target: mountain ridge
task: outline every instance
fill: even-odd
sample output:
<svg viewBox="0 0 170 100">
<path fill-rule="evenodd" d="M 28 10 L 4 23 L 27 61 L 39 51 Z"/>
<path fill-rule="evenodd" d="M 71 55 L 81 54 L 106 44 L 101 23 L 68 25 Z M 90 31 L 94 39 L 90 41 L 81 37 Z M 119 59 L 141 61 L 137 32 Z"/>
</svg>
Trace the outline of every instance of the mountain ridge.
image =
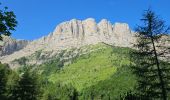
<svg viewBox="0 0 170 100">
<path fill-rule="evenodd" d="M 29 43 L 19 50 L 13 51 L 12 54 L 8 55 L 0 56 L 0 61 L 3 63 L 7 63 L 11 64 L 13 60 L 19 59 L 23 57 L 27 57 L 32 55 L 37 52 L 40 51 L 45 54 L 48 53 L 48 56 L 51 57 L 55 55 L 59 52 L 66 49 L 77 48 L 79 48 L 86 45 L 96 44 L 102 42 L 111 45 L 122 47 L 132 47 L 136 40 L 135 35 L 137 34 L 136 33 L 132 31 L 126 23 L 116 23 L 112 24 L 111 22 L 106 19 L 102 19 L 99 23 L 96 23 L 95 19 L 91 18 L 89 18 L 85 20 L 81 20 L 73 19 L 69 21 L 63 22 L 58 25 L 57 26 L 52 33 L 49 33 L 49 35 L 41 37 L 39 39 L 28 42 Z M 32 61 L 34 62 L 33 64 L 38 61 Z"/>
</svg>

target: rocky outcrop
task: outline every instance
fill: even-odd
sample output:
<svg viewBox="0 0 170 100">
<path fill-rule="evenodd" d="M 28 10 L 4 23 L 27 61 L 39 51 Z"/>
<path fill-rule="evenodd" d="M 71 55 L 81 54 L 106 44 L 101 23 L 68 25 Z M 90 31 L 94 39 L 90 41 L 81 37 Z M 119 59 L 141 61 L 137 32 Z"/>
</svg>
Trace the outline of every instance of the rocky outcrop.
<svg viewBox="0 0 170 100">
<path fill-rule="evenodd" d="M 66 45 L 73 46 L 79 46 L 83 45 L 96 43 L 101 42 L 105 42 L 110 44 L 114 44 L 117 46 L 129 47 L 134 41 L 134 37 L 133 39 L 134 34 L 126 23 L 116 23 L 112 25 L 110 22 L 105 19 L 102 20 L 97 24 L 94 19 L 90 18 L 87 19 L 83 21 L 73 19 L 73 20 L 66 22 L 62 23 L 56 27 L 56 28 L 52 35 L 53 39 L 57 40 L 55 41 L 53 40 L 49 43 L 55 42 L 53 43 L 59 42 L 59 43 L 63 41 L 67 43 L 66 44 L 62 43 L 61 46 Z M 60 46 L 56 46 L 59 47 L 61 47 Z M 65 47 L 67 46 L 63 46 Z"/>
<path fill-rule="evenodd" d="M 91 18 L 89 18 L 83 21 L 74 19 L 64 22 L 58 25 L 54 31 L 47 36 L 45 36 L 37 40 L 28 43 L 26 42 L 21 42 L 13 43 L 12 46 L 7 46 L 8 47 L 5 51 L 12 51 L 11 49 L 18 48 L 19 51 L 13 53 L 9 55 L 7 55 L 0 57 L 0 61 L 4 63 L 8 63 L 16 59 L 18 59 L 25 56 L 29 56 L 37 51 L 41 50 L 43 53 L 43 51 L 47 51 L 54 52 L 51 54 L 54 54 L 59 51 L 70 48 L 78 48 L 82 46 L 92 44 L 96 44 L 100 42 L 102 42 L 113 45 L 117 46 L 126 47 L 131 47 L 133 42 L 135 42 L 135 38 L 134 37 L 135 33 L 131 31 L 127 23 L 117 23 L 113 24 L 109 21 L 105 19 L 102 20 L 98 23 L 96 23 L 95 19 Z M 18 44 L 16 43 L 20 43 L 20 47 Z M 10 47 L 12 48 L 8 49 Z"/>
<path fill-rule="evenodd" d="M 1 46 L 0 55 L 1 56 L 9 55 L 15 52 L 16 51 L 18 51 L 24 48 L 29 42 L 30 41 L 22 40 L 18 40 L 12 39 L 12 38 L 7 36 L 3 36 L 3 41 L 0 41 L 1 42 Z"/>
</svg>

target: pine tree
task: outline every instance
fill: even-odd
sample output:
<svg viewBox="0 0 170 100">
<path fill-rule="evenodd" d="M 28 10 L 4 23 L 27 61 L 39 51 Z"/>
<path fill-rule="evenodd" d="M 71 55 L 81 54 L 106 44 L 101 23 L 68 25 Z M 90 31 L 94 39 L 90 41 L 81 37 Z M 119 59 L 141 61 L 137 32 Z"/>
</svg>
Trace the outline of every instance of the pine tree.
<svg viewBox="0 0 170 100">
<path fill-rule="evenodd" d="M 136 66 L 134 66 L 134 70 L 135 74 L 139 77 L 138 79 L 139 85 L 138 90 L 139 88 L 140 92 L 139 94 L 147 99 L 163 98 L 161 99 L 166 100 L 167 100 L 167 96 L 169 85 L 169 80 L 168 80 L 170 69 L 168 64 L 161 64 L 164 62 L 160 60 L 161 58 L 161 56 L 165 55 L 166 52 L 169 52 L 167 48 L 163 47 L 163 45 L 159 45 L 163 36 L 165 36 L 167 33 L 169 29 L 166 25 L 165 27 L 165 22 L 161 19 L 150 9 L 147 9 L 143 15 L 143 18 L 140 20 L 142 20 L 144 24 L 140 26 L 138 26 L 136 30 L 137 32 L 137 44 L 135 44 L 135 47 L 137 47 L 138 51 L 133 52 L 134 57 L 132 58 L 137 58 L 139 59 L 134 59 L 136 62 Z"/>
</svg>

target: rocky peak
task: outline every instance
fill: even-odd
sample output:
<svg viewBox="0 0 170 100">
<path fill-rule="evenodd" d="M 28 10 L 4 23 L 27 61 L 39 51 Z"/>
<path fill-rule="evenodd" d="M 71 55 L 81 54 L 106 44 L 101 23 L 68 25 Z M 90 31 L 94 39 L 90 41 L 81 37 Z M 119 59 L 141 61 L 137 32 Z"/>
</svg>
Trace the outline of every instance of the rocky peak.
<svg viewBox="0 0 170 100">
<path fill-rule="evenodd" d="M 90 36 L 96 33 L 97 33 L 97 25 L 95 19 L 91 18 L 89 18 L 85 20 L 81 23 L 83 24 L 83 28 L 85 36 Z"/>
<path fill-rule="evenodd" d="M 128 24 L 124 23 L 116 23 L 113 25 L 113 29 L 116 34 L 117 32 L 120 33 L 125 33 L 131 31 Z"/>
<path fill-rule="evenodd" d="M 80 20 L 73 19 L 69 21 L 64 22 L 58 25 L 54 31 L 54 33 L 53 31 L 54 35 L 61 34 L 59 35 L 63 35 L 63 34 L 68 36 L 69 38 L 69 36 L 76 37 L 88 36 L 97 32 L 97 26 L 95 20 L 96 19 L 90 18 L 87 19 L 82 21 Z"/>
<path fill-rule="evenodd" d="M 29 56 L 33 54 L 37 51 L 41 50 L 42 52 L 45 51 L 49 51 L 54 53 L 51 54 L 54 54 L 59 51 L 70 48 L 78 48 L 82 46 L 92 44 L 96 44 L 100 42 L 102 42 L 113 45 L 117 46 L 126 47 L 130 47 L 132 46 L 131 42 L 132 44 L 135 40 L 133 36 L 134 33 L 131 31 L 128 25 L 129 24 L 121 23 L 117 23 L 113 24 L 109 21 L 105 19 L 103 19 L 98 23 L 96 23 L 95 19 L 91 18 L 89 18 L 85 20 L 80 20 L 74 19 L 62 23 L 57 26 L 54 31 L 47 36 L 45 36 L 37 40 L 31 41 L 33 42 L 25 43 L 17 42 L 16 44 L 20 46 L 19 48 L 18 46 L 16 47 L 20 49 L 17 49 L 18 51 L 6 56 L 0 57 L 0 60 L 5 63 L 7 63 L 13 61 L 14 59 L 18 59 L 25 56 Z M 15 48 L 15 46 L 8 46 L 11 48 Z M 10 50 L 9 49 L 9 48 L 5 50 L 6 51 Z"/>
<path fill-rule="evenodd" d="M 98 28 L 101 34 L 112 34 L 113 32 L 113 28 L 111 22 L 105 19 L 102 19 L 98 24 Z"/>
</svg>

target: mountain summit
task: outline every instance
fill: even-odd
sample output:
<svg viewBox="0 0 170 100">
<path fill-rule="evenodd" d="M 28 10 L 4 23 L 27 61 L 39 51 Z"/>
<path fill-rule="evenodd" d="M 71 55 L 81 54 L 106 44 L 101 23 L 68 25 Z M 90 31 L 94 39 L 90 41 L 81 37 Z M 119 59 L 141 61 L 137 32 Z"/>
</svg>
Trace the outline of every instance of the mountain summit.
<svg viewBox="0 0 170 100">
<path fill-rule="evenodd" d="M 98 23 L 96 23 L 95 19 L 91 18 L 82 21 L 81 20 L 73 19 L 69 21 L 64 22 L 58 25 L 53 32 L 48 35 L 36 40 L 26 42 L 26 45 L 21 48 L 17 49 L 17 51 L 13 49 L 12 48 L 12 51 L 7 50 L 13 54 L 8 55 L 2 54 L 4 55 L 0 57 L 1 62 L 4 63 L 8 63 L 13 61 L 22 57 L 26 57 L 31 55 L 38 51 L 42 50 L 40 51 L 52 52 L 51 55 L 63 50 L 71 48 L 78 48 L 86 45 L 95 44 L 102 42 L 104 43 L 122 47 L 131 47 L 135 40 L 134 36 L 135 34 L 134 32 L 130 30 L 128 24 L 124 23 L 117 23 L 113 24 L 109 21 L 105 19 L 103 19 Z M 13 45 L 9 45 L 14 48 L 16 47 Z M 20 45 L 16 43 L 15 45 Z"/>
</svg>

